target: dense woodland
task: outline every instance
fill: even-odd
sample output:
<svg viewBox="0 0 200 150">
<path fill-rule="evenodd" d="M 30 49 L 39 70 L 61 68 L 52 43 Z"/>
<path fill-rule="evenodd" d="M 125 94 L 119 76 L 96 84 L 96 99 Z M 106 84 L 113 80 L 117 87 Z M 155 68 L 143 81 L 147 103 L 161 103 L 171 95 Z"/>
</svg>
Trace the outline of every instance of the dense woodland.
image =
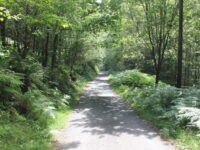
<svg viewBox="0 0 200 150">
<path fill-rule="evenodd" d="M 51 135 L 49 134 L 50 126 L 56 122 L 59 112 L 70 109 L 76 105 L 76 100 L 81 92 L 86 83 L 98 74 L 100 70 L 105 70 L 112 74 L 110 81 L 114 89 L 132 104 L 134 103 L 133 108 L 137 110 L 156 110 L 157 118 L 177 118 L 176 126 L 171 127 L 172 124 L 162 123 L 169 126 L 158 125 L 164 134 L 174 138 L 181 136 L 176 132 L 184 129 L 184 135 L 190 134 L 192 136 L 185 138 L 197 145 L 189 148 L 196 150 L 199 149 L 200 109 L 200 60 L 200 0 L 189 0 L 185 1 L 181 0 L 0 0 L 0 149 L 12 150 L 21 149 L 50 149 L 50 144 Z M 189 144 L 182 140 L 183 146 Z M 182 86 L 181 90 L 173 86 L 180 87 L 180 82 Z M 173 114 L 174 111 L 182 113 L 177 114 Z M 145 103 L 139 102 L 143 98 Z M 186 108 L 175 107 L 179 105 Z M 133 101 L 133 97 L 139 98 Z"/>
</svg>

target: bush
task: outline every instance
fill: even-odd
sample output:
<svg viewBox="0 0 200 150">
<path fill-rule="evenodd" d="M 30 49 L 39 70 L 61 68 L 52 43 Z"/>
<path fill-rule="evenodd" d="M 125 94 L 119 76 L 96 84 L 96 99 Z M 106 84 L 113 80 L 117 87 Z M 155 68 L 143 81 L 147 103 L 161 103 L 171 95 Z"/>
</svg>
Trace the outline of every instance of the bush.
<svg viewBox="0 0 200 150">
<path fill-rule="evenodd" d="M 110 81 L 112 85 L 112 86 L 119 87 L 121 85 L 125 85 L 131 87 L 135 87 L 133 88 L 138 87 L 138 88 L 149 87 L 154 87 L 155 80 L 154 76 L 151 76 L 147 74 L 139 72 L 138 70 L 128 70 L 117 74 L 113 76 L 110 76 Z M 162 84 L 164 83 L 159 83 Z"/>
</svg>

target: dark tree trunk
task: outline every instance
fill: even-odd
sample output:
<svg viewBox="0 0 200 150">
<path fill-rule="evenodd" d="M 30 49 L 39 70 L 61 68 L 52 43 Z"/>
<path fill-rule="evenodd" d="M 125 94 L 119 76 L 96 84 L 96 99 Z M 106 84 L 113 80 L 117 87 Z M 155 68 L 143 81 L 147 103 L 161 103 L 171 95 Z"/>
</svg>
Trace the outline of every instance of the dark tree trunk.
<svg viewBox="0 0 200 150">
<path fill-rule="evenodd" d="M 160 78 L 161 66 L 159 64 L 158 66 L 155 71 L 156 71 L 155 85 L 157 88 Z"/>
<path fill-rule="evenodd" d="M 58 34 L 56 34 L 54 38 L 53 46 L 53 50 L 52 59 L 51 69 L 54 69 L 56 62 L 57 54 L 57 50 L 58 38 Z"/>
<path fill-rule="evenodd" d="M 43 63 L 43 67 L 46 67 L 48 62 L 48 54 L 49 56 L 48 52 L 49 40 L 49 33 L 47 33 L 46 40 L 46 42 L 44 52 Z"/>
<path fill-rule="evenodd" d="M 159 72 L 157 72 L 156 75 L 155 85 L 158 86 L 159 80 L 160 80 L 159 77 Z"/>
<path fill-rule="evenodd" d="M 28 35 L 29 31 L 28 33 L 29 29 L 28 31 L 28 26 L 26 23 L 25 26 L 24 33 L 25 31 L 24 35 L 23 44 L 24 46 L 22 54 L 22 58 L 26 58 L 27 55 L 29 50 L 29 47 L 28 44 L 29 46 L 28 41 L 28 37 L 29 39 Z M 27 3 L 26 10 L 26 15 L 29 15 L 30 11 L 29 13 L 29 6 Z"/>
<path fill-rule="evenodd" d="M 28 53 L 28 29 L 26 25 L 25 29 L 25 33 L 24 40 L 23 45 L 24 43 L 24 48 L 22 54 L 22 58 L 26 58 L 26 57 Z"/>
<path fill-rule="evenodd" d="M 0 22 L 1 35 L 2 43 L 3 46 L 6 46 L 6 21 L 4 18 L 4 21 Z"/>
<path fill-rule="evenodd" d="M 21 51 L 20 44 L 19 40 L 20 42 L 20 31 L 18 22 L 15 21 L 15 29 L 14 29 L 16 32 L 15 36 L 16 46 L 18 53 L 21 54 L 22 52 Z"/>
<path fill-rule="evenodd" d="M 35 49 L 36 45 L 36 37 L 37 36 L 33 35 L 33 47 L 32 48 L 34 53 L 36 49 L 36 47 Z"/>
<path fill-rule="evenodd" d="M 177 71 L 178 69 L 177 78 L 177 88 L 181 88 L 182 84 L 182 65 L 183 49 L 183 0 L 179 0 L 179 36 L 178 51 L 178 66 Z"/>
</svg>

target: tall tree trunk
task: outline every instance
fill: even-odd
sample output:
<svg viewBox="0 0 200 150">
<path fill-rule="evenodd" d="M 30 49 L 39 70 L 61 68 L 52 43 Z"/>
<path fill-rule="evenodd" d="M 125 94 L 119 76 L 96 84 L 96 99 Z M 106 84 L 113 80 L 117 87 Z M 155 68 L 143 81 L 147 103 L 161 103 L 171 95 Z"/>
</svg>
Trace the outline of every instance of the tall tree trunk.
<svg viewBox="0 0 200 150">
<path fill-rule="evenodd" d="M 37 36 L 33 35 L 33 42 L 32 49 L 34 53 L 36 49 L 36 47 L 35 49 L 36 45 L 36 37 Z"/>
<path fill-rule="evenodd" d="M 26 25 L 25 30 L 24 43 L 23 41 L 24 48 L 22 54 L 22 58 L 26 58 L 26 57 L 28 53 L 28 29 Z"/>
<path fill-rule="evenodd" d="M 178 51 L 178 66 L 177 81 L 177 88 L 181 88 L 182 84 L 182 61 L 183 57 L 182 59 L 183 55 L 183 0 L 179 0 L 179 36 Z"/>
<path fill-rule="evenodd" d="M 157 88 L 160 78 L 161 68 L 161 64 L 158 64 L 155 70 L 156 72 L 155 85 Z"/>
<path fill-rule="evenodd" d="M 159 78 L 160 74 L 157 70 L 156 75 L 155 85 L 157 88 L 160 78 L 159 80 L 160 76 Z"/>
<path fill-rule="evenodd" d="M 28 26 L 29 25 L 25 24 L 24 33 L 25 31 L 24 36 L 23 42 L 24 48 L 22 54 L 22 58 L 26 58 L 27 55 L 29 50 L 29 48 L 28 44 L 29 46 L 28 41 L 29 40 L 28 37 L 29 39 L 28 34 Z M 26 11 L 25 14 L 28 15 L 29 15 L 30 11 L 29 13 L 29 6 L 27 3 L 26 7 Z"/>
<path fill-rule="evenodd" d="M 46 67 L 48 62 L 48 54 L 49 56 L 48 52 L 49 40 L 49 33 L 48 31 L 46 38 L 46 42 L 44 52 L 43 63 L 43 67 Z"/>
<path fill-rule="evenodd" d="M 57 50 L 58 38 L 58 34 L 56 34 L 54 38 L 54 43 L 53 41 L 54 45 L 53 43 L 53 49 L 52 60 L 51 69 L 54 69 L 56 62 L 57 54 Z"/>
<path fill-rule="evenodd" d="M 1 33 L 2 45 L 5 46 L 6 46 L 6 19 L 4 19 L 1 23 L 0 21 Z"/>
</svg>

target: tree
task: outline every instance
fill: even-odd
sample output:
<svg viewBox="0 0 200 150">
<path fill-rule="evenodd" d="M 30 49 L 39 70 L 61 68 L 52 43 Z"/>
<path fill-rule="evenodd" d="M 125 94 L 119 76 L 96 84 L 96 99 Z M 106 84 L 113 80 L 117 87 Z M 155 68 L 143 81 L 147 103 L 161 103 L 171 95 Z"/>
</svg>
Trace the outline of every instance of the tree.
<svg viewBox="0 0 200 150">
<path fill-rule="evenodd" d="M 178 48 L 178 66 L 177 71 L 178 69 L 177 76 L 177 87 L 180 88 L 181 88 L 182 82 L 182 67 L 183 51 L 183 0 L 179 0 L 179 33 Z"/>
<path fill-rule="evenodd" d="M 141 1 L 145 12 L 146 20 L 146 31 L 148 36 L 149 42 L 149 44 L 151 48 L 151 53 L 154 64 L 155 74 L 156 75 L 155 84 L 157 85 L 160 79 L 160 75 L 164 59 L 164 56 L 170 39 L 171 33 L 170 35 L 173 26 L 174 20 L 176 16 L 176 10 L 177 4 L 167 0 L 157 1 L 147 0 L 143 0 L 145 1 Z"/>
</svg>

